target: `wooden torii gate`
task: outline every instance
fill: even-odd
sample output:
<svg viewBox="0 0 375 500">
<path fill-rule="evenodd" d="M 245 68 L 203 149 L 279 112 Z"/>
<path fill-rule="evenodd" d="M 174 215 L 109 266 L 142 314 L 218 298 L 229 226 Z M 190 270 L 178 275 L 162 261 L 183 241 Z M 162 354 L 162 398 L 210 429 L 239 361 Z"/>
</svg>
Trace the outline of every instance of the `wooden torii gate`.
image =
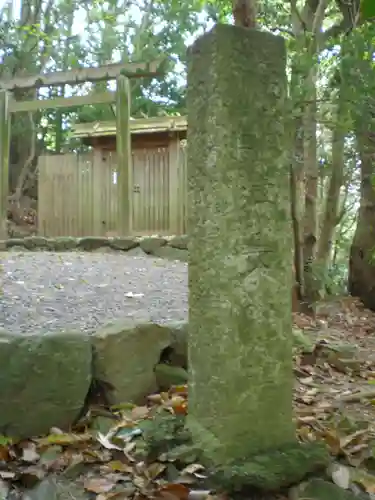
<svg viewBox="0 0 375 500">
<path fill-rule="evenodd" d="M 129 78 L 155 77 L 164 73 L 161 68 L 165 58 L 148 63 L 121 63 L 92 68 L 81 68 L 64 72 L 55 72 L 41 75 L 17 77 L 12 79 L 0 81 L 0 240 L 7 240 L 7 229 L 6 225 L 7 211 L 7 203 L 9 192 L 9 165 L 11 130 L 11 114 L 19 112 L 31 112 L 43 109 L 53 109 L 105 103 L 116 104 L 116 123 L 117 165 L 118 171 L 117 184 L 119 191 L 119 215 L 120 227 L 122 235 L 128 235 L 130 231 L 131 207 L 130 179 L 131 173 L 131 143 L 129 122 L 130 118 L 131 99 L 129 82 Z M 27 90 L 67 84 L 73 85 L 88 82 L 108 81 L 116 78 L 117 85 L 116 92 L 103 92 L 82 96 L 64 97 L 42 100 L 14 101 L 12 93 L 18 89 Z"/>
</svg>

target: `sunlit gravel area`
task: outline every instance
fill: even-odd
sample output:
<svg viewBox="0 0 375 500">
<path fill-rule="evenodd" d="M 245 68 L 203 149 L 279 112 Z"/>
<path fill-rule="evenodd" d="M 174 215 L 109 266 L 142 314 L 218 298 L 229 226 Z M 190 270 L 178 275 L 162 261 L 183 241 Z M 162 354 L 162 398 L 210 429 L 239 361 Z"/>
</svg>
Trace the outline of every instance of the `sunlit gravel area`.
<svg viewBox="0 0 375 500">
<path fill-rule="evenodd" d="M 92 331 L 102 325 L 128 317 L 132 317 L 162 323 L 172 320 L 187 320 L 187 264 L 179 261 L 170 261 L 151 257 L 116 253 L 66 252 L 62 253 L 44 252 L 5 252 L 0 255 L 1 262 L 0 279 L 0 327 L 15 332 L 41 331 L 46 333 L 58 330 L 78 330 Z"/>
</svg>

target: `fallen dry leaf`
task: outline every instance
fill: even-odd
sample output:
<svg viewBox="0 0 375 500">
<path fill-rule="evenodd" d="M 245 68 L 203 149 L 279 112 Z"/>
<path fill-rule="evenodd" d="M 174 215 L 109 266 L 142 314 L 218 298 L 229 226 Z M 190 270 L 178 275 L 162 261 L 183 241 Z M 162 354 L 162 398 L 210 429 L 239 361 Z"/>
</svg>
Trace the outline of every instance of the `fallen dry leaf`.
<svg viewBox="0 0 375 500">
<path fill-rule="evenodd" d="M 86 478 L 84 482 L 84 487 L 86 491 L 92 492 L 97 494 L 110 492 L 116 484 L 116 482 L 111 481 L 106 478 L 96 477 L 92 477 L 94 478 Z"/>
<path fill-rule="evenodd" d="M 189 490 L 186 486 L 179 484 L 175 483 L 171 483 L 164 486 L 157 491 L 156 497 L 167 500 L 188 500 L 189 496 Z"/>
</svg>

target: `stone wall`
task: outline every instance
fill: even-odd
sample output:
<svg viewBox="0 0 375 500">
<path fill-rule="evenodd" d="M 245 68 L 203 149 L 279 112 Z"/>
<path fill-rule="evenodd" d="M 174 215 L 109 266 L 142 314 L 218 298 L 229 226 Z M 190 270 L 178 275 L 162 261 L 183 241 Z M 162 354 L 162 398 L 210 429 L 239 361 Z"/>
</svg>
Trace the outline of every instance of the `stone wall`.
<svg viewBox="0 0 375 500">
<path fill-rule="evenodd" d="M 129 402 L 139 404 L 145 403 L 149 394 L 187 382 L 187 322 L 158 325 L 154 323 L 125 319 L 101 328 L 93 333 L 71 331 L 68 324 L 65 331 L 46 333 L 31 332 L 25 336 L 0 329 L 0 342 L 2 347 L 0 353 L 0 406 L 4 409 L 0 416 L 0 434 L 16 437 L 29 437 L 48 432 L 51 427 L 67 429 L 82 415 L 91 404 L 111 406 Z M 35 236 L 21 238 L 11 238 L 0 243 L 1 250 L 18 252 L 33 251 L 89 251 L 128 252 L 132 254 L 141 252 L 163 258 L 187 260 L 187 237 L 105 238 L 90 237 L 80 238 L 61 238 L 51 239 Z"/>
<path fill-rule="evenodd" d="M 0 242 L 0 248 L 3 252 L 4 250 L 27 251 L 51 251 L 55 252 L 68 251 L 109 251 L 132 252 L 141 250 L 145 253 L 159 257 L 187 261 L 187 235 L 180 236 L 160 237 L 162 236 L 140 237 L 86 237 L 78 238 L 68 237 L 48 238 L 37 236 L 33 236 L 22 238 L 11 238 Z"/>
<path fill-rule="evenodd" d="M 16 438 L 25 438 L 47 433 L 52 426 L 66 430 L 85 413 L 92 404 L 108 407 L 124 403 L 145 404 L 148 395 L 161 390 L 168 390 L 171 385 L 179 385 L 187 383 L 187 322 L 163 325 L 126 319 L 106 326 L 92 333 L 69 331 L 69 326 L 62 332 L 19 334 L 0 330 L 0 403 L 2 410 L 0 417 L 0 434 Z"/>
</svg>

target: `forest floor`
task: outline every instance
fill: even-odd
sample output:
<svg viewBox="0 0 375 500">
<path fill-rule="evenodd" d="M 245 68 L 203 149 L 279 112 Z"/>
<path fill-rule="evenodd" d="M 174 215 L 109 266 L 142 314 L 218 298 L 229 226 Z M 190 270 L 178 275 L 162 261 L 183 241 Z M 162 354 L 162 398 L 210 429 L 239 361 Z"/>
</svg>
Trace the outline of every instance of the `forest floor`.
<svg viewBox="0 0 375 500">
<path fill-rule="evenodd" d="M 169 447 L 173 440 L 166 426 L 159 438 L 154 438 L 154 449 L 145 448 L 145 437 L 150 431 L 150 417 L 184 418 L 187 411 L 187 388 L 182 386 L 167 393 L 151 395 L 147 406 L 136 407 L 128 405 L 110 410 L 94 408 L 72 432 L 64 433 L 58 429 L 52 429 L 50 435 L 14 444 L 0 436 L 0 499 L 48 500 L 83 499 L 107 500 L 142 499 L 154 498 L 162 500 L 202 500 L 220 498 L 205 489 L 205 470 L 191 451 Z M 293 316 L 297 345 L 294 355 L 295 388 L 294 403 L 298 437 L 302 441 L 325 440 L 337 467 L 332 470 L 331 481 L 342 488 L 366 494 L 366 498 L 375 498 L 375 313 L 365 310 L 357 300 L 350 298 L 329 300 L 319 307 L 316 322 L 298 313 Z"/>
</svg>

